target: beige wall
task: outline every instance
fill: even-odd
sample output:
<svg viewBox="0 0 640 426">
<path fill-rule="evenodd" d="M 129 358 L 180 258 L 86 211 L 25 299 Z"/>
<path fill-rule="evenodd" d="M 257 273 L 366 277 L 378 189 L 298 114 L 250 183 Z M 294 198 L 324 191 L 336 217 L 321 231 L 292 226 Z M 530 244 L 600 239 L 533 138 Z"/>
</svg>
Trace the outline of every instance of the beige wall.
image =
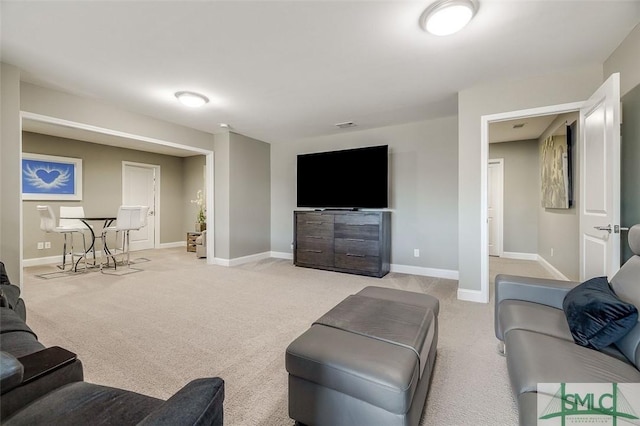
<svg viewBox="0 0 640 426">
<path fill-rule="evenodd" d="M 229 200 L 230 194 L 230 132 L 215 135 L 215 157 L 214 161 L 215 165 L 214 173 L 215 189 L 214 197 L 215 221 L 215 235 L 214 239 L 215 251 L 215 257 L 222 259 L 230 259 L 230 204 Z"/>
<path fill-rule="evenodd" d="M 620 73 L 620 86 L 621 97 L 628 93 L 640 83 L 640 24 L 638 24 L 609 57 L 604 63 L 603 67 L 605 79 L 612 74 L 616 72 Z"/>
<path fill-rule="evenodd" d="M 268 252 L 271 250 L 270 232 L 271 180 L 270 158 L 271 146 L 264 142 L 231 132 L 216 135 L 215 142 L 215 257 L 224 262 L 235 258 Z"/>
<path fill-rule="evenodd" d="M 630 226 L 640 223 L 640 194 L 638 190 L 638 185 L 640 181 L 640 123 L 640 54 L 638 53 L 640 44 L 640 24 L 634 28 L 630 34 L 610 56 L 604 63 L 605 77 L 615 72 L 620 72 L 621 78 L 622 118 L 621 151 L 621 226 Z M 622 253 L 621 260 L 625 262 L 631 255 L 627 240 L 627 234 L 623 232 L 621 236 Z"/>
<path fill-rule="evenodd" d="M 537 212 L 540 202 L 538 140 L 526 140 L 500 143 L 490 143 L 489 148 L 489 159 L 504 158 L 503 209 L 503 248 L 504 252 L 536 254 L 538 250 L 538 221 Z"/>
<path fill-rule="evenodd" d="M 115 215 L 122 202 L 122 161 L 128 161 L 148 164 L 159 165 L 161 170 L 160 223 L 160 243 L 184 242 L 186 230 L 193 230 L 193 224 L 189 229 L 185 225 L 184 218 L 192 207 L 184 202 L 183 173 L 183 158 L 90 143 L 28 132 L 23 132 L 23 152 L 81 158 L 83 162 L 83 201 L 23 201 L 23 225 L 24 259 L 56 256 L 62 253 L 62 237 L 51 234 L 47 234 L 39 229 L 39 217 L 35 205 L 44 204 L 51 205 L 57 216 L 61 205 L 82 205 L 87 216 Z M 37 250 L 38 241 L 52 241 L 51 249 Z M 98 231 L 102 224 L 96 224 Z"/>
<path fill-rule="evenodd" d="M 293 240 L 293 212 L 296 208 L 296 159 L 298 154 L 377 145 L 389 144 L 389 195 L 392 224 L 391 260 L 393 264 L 451 271 L 457 270 L 457 144 L 457 123 L 456 116 L 438 119 L 357 131 L 345 131 L 334 135 L 300 140 L 293 143 L 273 145 L 271 158 L 272 182 L 272 237 L 272 251 L 291 253 L 290 245 Z M 413 257 L 414 248 L 420 249 L 420 258 Z"/>
<path fill-rule="evenodd" d="M 602 64 L 593 65 L 553 74 L 512 81 L 501 82 L 476 87 L 461 91 L 458 100 L 459 157 L 458 161 L 459 195 L 459 235 L 459 290 L 477 294 L 481 289 L 480 277 L 482 260 L 480 256 L 481 244 L 481 203 L 480 168 L 485 166 L 480 161 L 481 116 L 486 115 L 586 100 L 603 82 Z"/>
<path fill-rule="evenodd" d="M 229 214 L 230 244 L 229 254 L 231 259 L 271 251 L 270 232 L 270 217 L 271 205 L 270 182 L 270 144 L 235 133 L 230 133 L 230 165 Z"/>
<path fill-rule="evenodd" d="M 20 222 L 20 186 L 16 184 L 16 178 L 20 173 L 20 118 L 19 114 L 20 104 L 20 74 L 17 68 L 1 63 L 0 68 L 0 137 L 0 191 L 1 195 L 0 208 L 0 258 L 5 264 L 12 283 L 20 284 L 22 272 L 20 263 L 21 247 Z"/>
<path fill-rule="evenodd" d="M 537 207 L 539 228 L 538 239 L 538 254 L 566 277 L 572 280 L 579 280 L 579 207 L 580 203 L 579 160 L 578 128 L 576 123 L 576 133 L 571 144 L 572 152 L 573 204 L 569 209 L 552 209 L 544 208 L 539 203 Z M 563 127 L 568 123 L 576 122 L 580 115 L 576 112 L 561 115 L 556 118 L 543 133 L 538 141 L 540 147 L 548 136 L 561 133 L 567 134 Z"/>
<path fill-rule="evenodd" d="M 197 204 L 190 202 L 196 199 L 197 191 L 202 189 L 204 197 L 206 195 L 205 186 L 206 179 L 204 174 L 205 162 L 205 156 L 201 155 L 189 157 L 183 158 L 183 165 L 182 188 L 183 199 L 182 203 L 185 207 L 185 213 L 183 219 L 183 229 L 190 232 L 195 230 L 195 226 L 199 209 Z"/>
</svg>

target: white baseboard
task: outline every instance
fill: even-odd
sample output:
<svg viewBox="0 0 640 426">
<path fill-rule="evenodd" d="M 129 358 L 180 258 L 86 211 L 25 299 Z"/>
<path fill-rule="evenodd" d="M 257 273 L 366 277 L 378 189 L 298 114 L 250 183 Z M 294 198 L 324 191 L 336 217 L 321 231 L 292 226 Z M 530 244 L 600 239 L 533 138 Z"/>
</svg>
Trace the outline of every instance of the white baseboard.
<svg viewBox="0 0 640 426">
<path fill-rule="evenodd" d="M 538 255 L 537 259 L 545 269 L 546 269 L 556 277 L 557 279 L 567 281 L 572 281 L 568 278 L 556 268 L 545 259 L 542 256 Z"/>
<path fill-rule="evenodd" d="M 501 257 L 510 259 L 523 260 L 532 260 L 537 261 L 539 257 L 537 254 L 533 253 L 529 253 L 509 252 L 503 252 L 502 256 Z"/>
<path fill-rule="evenodd" d="M 404 273 L 408 274 L 441 278 L 447 279 L 458 280 L 459 278 L 459 274 L 457 270 L 451 270 L 432 268 L 421 267 L 406 265 L 394 264 L 390 264 L 390 272 Z"/>
<path fill-rule="evenodd" d="M 484 297 L 480 290 L 476 290 L 460 289 L 460 287 L 457 291 L 457 296 L 458 300 L 474 302 L 479 303 L 489 303 L 488 295 Z"/>
<path fill-rule="evenodd" d="M 293 260 L 293 253 L 271 251 L 270 253 L 270 257 L 275 258 L 291 260 Z"/>
<path fill-rule="evenodd" d="M 62 255 L 57 255 L 55 256 L 43 257 L 39 258 L 23 259 L 23 267 L 27 267 L 44 265 L 62 263 Z"/>
<path fill-rule="evenodd" d="M 261 260 L 266 259 L 271 257 L 271 252 L 265 252 L 256 254 L 240 257 L 232 259 L 214 258 L 214 263 L 221 266 L 226 266 L 231 267 L 236 266 L 247 263 Z"/>
<path fill-rule="evenodd" d="M 163 243 L 159 244 L 158 247 L 162 249 L 167 248 L 186 247 L 187 244 L 186 241 L 175 241 L 177 242 Z"/>
</svg>

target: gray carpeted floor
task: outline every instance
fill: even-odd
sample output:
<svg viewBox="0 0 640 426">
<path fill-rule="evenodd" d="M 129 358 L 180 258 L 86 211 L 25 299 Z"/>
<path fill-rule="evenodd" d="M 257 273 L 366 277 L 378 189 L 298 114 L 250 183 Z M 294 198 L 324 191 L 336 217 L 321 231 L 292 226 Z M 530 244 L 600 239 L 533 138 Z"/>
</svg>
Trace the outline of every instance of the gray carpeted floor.
<svg viewBox="0 0 640 426">
<path fill-rule="evenodd" d="M 225 425 L 293 425 L 287 414 L 287 374 L 284 367 L 284 352 L 287 345 L 310 326 L 312 322 L 344 298 L 370 284 L 427 293 L 441 299 L 440 334 L 436 367 L 422 425 L 517 425 L 517 412 L 508 381 L 505 359 L 497 354 L 493 326 L 493 306 L 456 300 L 457 281 L 393 273 L 379 279 L 294 267 L 289 260 L 269 259 L 231 268 L 207 265 L 182 248 L 138 252 L 136 256 L 150 260 L 138 266 L 143 272 L 121 276 L 111 276 L 90 272 L 57 279 L 42 280 L 35 275 L 51 271 L 53 266 L 26 268 L 23 295 L 27 303 L 29 324 L 45 345 L 59 345 L 75 352 L 83 362 L 87 381 L 131 390 L 166 399 L 189 381 L 197 377 L 220 376 L 226 381 Z M 530 261 L 528 274 L 545 276 L 545 271 Z M 492 261 L 492 278 L 504 266 Z"/>
</svg>

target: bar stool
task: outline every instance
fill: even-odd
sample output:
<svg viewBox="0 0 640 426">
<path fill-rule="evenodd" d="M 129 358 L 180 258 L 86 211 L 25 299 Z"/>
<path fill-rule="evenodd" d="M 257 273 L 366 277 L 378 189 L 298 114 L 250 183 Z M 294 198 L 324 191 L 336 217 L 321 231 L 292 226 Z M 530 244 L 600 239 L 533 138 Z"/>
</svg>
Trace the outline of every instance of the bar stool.
<svg viewBox="0 0 640 426">
<path fill-rule="evenodd" d="M 64 271 L 66 264 L 66 256 L 71 254 L 71 261 L 72 269 L 76 266 L 75 257 L 77 256 L 84 259 L 85 270 L 87 270 L 86 247 L 86 242 L 84 234 L 86 227 L 60 226 L 56 226 L 56 217 L 50 205 L 38 205 L 37 207 L 40 217 L 40 229 L 48 233 L 56 233 L 64 236 L 62 265 L 58 267 Z M 83 253 L 75 252 L 73 242 L 73 233 L 78 233 L 82 236 L 83 244 Z M 68 246 L 71 248 L 67 251 Z"/>
<path fill-rule="evenodd" d="M 106 264 L 110 256 L 114 262 L 114 269 L 118 268 L 116 257 L 119 254 L 123 256 L 122 263 L 124 263 L 124 257 L 126 254 L 126 264 L 130 268 L 130 231 L 141 229 L 146 223 L 146 215 L 147 207 L 145 213 L 145 218 L 143 219 L 142 214 L 144 206 L 123 206 L 119 208 L 116 219 L 116 225 L 104 228 L 101 235 L 103 247 L 102 253 L 103 259 L 101 262 L 101 272 L 103 272 L 103 267 L 105 263 L 104 258 L 106 254 Z M 116 246 L 112 249 L 106 249 L 106 240 L 109 233 L 114 233 L 116 237 Z M 120 247 L 117 247 L 117 243 L 118 233 L 122 233 L 122 243 Z"/>
</svg>

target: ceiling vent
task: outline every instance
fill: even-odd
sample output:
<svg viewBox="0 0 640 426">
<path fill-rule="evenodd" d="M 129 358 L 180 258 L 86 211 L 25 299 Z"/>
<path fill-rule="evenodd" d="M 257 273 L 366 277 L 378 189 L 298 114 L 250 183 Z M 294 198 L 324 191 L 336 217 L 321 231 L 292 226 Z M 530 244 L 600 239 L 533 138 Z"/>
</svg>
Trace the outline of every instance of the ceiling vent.
<svg viewBox="0 0 640 426">
<path fill-rule="evenodd" d="M 336 123 L 335 126 L 342 129 L 354 127 L 357 125 L 353 122 L 351 121 L 347 121 L 349 122 Z"/>
<path fill-rule="evenodd" d="M 524 127 L 526 123 L 521 123 L 513 125 L 513 129 L 519 129 Z"/>
</svg>

